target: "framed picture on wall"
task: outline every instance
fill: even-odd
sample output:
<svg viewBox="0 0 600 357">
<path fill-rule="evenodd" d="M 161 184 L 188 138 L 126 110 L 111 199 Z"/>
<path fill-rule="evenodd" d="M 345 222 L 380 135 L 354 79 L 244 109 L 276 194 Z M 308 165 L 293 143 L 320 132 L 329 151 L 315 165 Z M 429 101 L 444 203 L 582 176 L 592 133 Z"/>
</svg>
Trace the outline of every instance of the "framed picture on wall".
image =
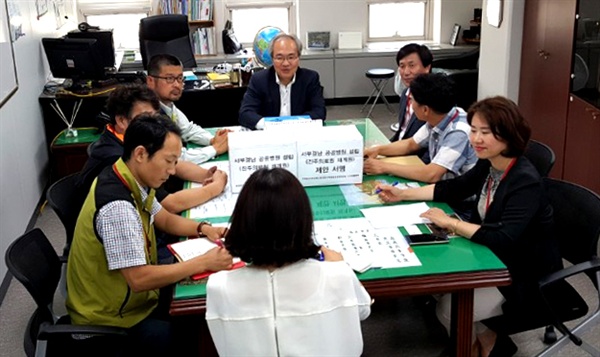
<svg viewBox="0 0 600 357">
<path fill-rule="evenodd" d="M 453 46 L 455 46 L 457 42 L 461 27 L 459 24 L 455 24 L 450 38 L 450 44 Z"/>
<path fill-rule="evenodd" d="M 0 107 L 17 91 L 18 87 L 17 75 L 14 55 L 13 44 L 11 38 L 11 31 L 9 23 L 7 2 L 6 0 L 2 0 L 0 4 L 0 63 L 3 63 L 0 67 Z"/>
<path fill-rule="evenodd" d="M 328 31 L 309 32 L 307 34 L 307 48 L 313 50 L 326 50 L 330 49 L 330 32 Z"/>
<path fill-rule="evenodd" d="M 36 0 L 37 19 L 38 19 L 42 16 L 48 12 L 48 5 L 47 1 L 49 0 Z"/>
</svg>

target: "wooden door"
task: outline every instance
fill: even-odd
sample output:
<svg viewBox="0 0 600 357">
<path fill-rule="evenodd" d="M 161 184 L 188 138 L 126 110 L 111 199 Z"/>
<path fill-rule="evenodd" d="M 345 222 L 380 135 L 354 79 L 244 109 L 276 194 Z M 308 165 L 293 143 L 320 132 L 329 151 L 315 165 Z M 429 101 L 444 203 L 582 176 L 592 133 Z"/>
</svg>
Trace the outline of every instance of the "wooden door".
<svg viewBox="0 0 600 357">
<path fill-rule="evenodd" d="M 577 183 L 590 189 L 600 194 L 600 110 L 576 96 L 572 95 L 569 103 L 564 172 L 564 179 L 571 182 Z"/>
<path fill-rule="evenodd" d="M 550 146 L 556 154 L 556 162 L 550 176 L 561 178 L 563 173 L 564 151 L 567 113 L 570 84 L 571 60 L 575 21 L 576 0 L 527 0 L 525 9 L 525 13 L 519 97 L 519 107 L 532 126 L 532 137 Z"/>
</svg>

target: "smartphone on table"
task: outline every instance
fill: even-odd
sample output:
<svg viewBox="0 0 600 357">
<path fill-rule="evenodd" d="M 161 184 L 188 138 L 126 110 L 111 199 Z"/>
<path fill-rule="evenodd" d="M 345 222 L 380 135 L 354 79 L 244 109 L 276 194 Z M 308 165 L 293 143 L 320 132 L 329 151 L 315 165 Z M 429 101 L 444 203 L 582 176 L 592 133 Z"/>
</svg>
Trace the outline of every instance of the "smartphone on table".
<svg viewBox="0 0 600 357">
<path fill-rule="evenodd" d="M 417 245 L 434 244 L 438 244 L 449 243 L 449 239 L 447 235 L 443 234 L 422 233 L 424 234 L 420 234 L 408 235 L 406 238 L 409 245 Z"/>
</svg>

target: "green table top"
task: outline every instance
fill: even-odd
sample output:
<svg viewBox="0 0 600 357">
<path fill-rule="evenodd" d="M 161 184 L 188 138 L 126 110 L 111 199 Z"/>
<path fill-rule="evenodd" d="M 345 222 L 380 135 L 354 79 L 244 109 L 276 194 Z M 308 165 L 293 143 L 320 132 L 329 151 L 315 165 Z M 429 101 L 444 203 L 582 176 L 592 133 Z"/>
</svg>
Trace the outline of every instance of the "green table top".
<svg viewBox="0 0 600 357">
<path fill-rule="evenodd" d="M 413 248 L 422 264 L 421 266 L 384 269 L 372 269 L 357 275 L 361 281 L 409 277 L 422 275 L 443 274 L 489 270 L 506 269 L 505 265 L 486 247 L 472 242 L 464 238 L 452 238 L 450 244 L 444 244 L 417 246 Z M 363 217 L 360 209 L 374 205 L 352 206 L 347 205 L 345 197 L 339 186 L 305 187 L 310 200 L 315 220 L 325 220 Z M 355 125 L 364 137 L 366 147 L 377 144 L 384 144 L 390 142 L 373 123 L 370 119 L 357 119 L 353 120 L 337 120 L 325 121 L 326 125 Z M 184 299 L 204 296 L 206 292 L 206 279 L 193 282 L 187 280 L 176 285 L 175 292 L 175 299 Z M 386 175 L 364 176 L 363 181 L 376 179 L 387 181 L 391 183 L 395 181 L 405 182 L 409 181 Z M 427 202 L 430 207 L 439 207 L 450 214 L 451 210 L 445 203 Z M 206 219 L 214 223 L 227 222 L 230 217 L 214 217 Z M 228 155 L 220 155 L 216 160 L 228 160 Z M 422 232 L 429 232 L 424 225 L 418 225 Z M 408 234 L 403 228 L 399 228 L 403 235 Z"/>
<path fill-rule="evenodd" d="M 74 128 L 77 132 L 77 137 L 66 137 L 66 129 L 60 132 L 57 136 L 53 141 L 52 146 L 59 146 L 79 144 L 89 144 L 96 141 L 100 136 L 103 131 L 96 128 Z"/>
</svg>

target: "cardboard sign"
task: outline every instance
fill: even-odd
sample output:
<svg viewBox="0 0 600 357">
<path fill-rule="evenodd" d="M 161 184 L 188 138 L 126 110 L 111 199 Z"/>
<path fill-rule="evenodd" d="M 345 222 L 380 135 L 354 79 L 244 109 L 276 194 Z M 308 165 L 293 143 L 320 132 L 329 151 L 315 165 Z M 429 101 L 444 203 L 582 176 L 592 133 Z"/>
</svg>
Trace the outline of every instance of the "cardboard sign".
<svg viewBox="0 0 600 357">
<path fill-rule="evenodd" d="M 233 193 L 239 193 L 243 185 L 250 175 L 255 171 L 262 168 L 271 168 L 280 167 L 288 170 L 297 176 L 297 167 L 296 142 L 293 137 L 284 133 L 276 135 L 262 131 L 247 131 L 243 132 L 231 132 L 228 136 L 230 167 L 230 177 L 229 179 Z"/>
<path fill-rule="evenodd" d="M 307 135 L 300 136 L 297 140 L 298 164 L 297 177 L 304 186 L 317 186 L 362 183 L 363 159 L 363 138 L 355 126 L 331 126 L 312 131 Z"/>
</svg>

